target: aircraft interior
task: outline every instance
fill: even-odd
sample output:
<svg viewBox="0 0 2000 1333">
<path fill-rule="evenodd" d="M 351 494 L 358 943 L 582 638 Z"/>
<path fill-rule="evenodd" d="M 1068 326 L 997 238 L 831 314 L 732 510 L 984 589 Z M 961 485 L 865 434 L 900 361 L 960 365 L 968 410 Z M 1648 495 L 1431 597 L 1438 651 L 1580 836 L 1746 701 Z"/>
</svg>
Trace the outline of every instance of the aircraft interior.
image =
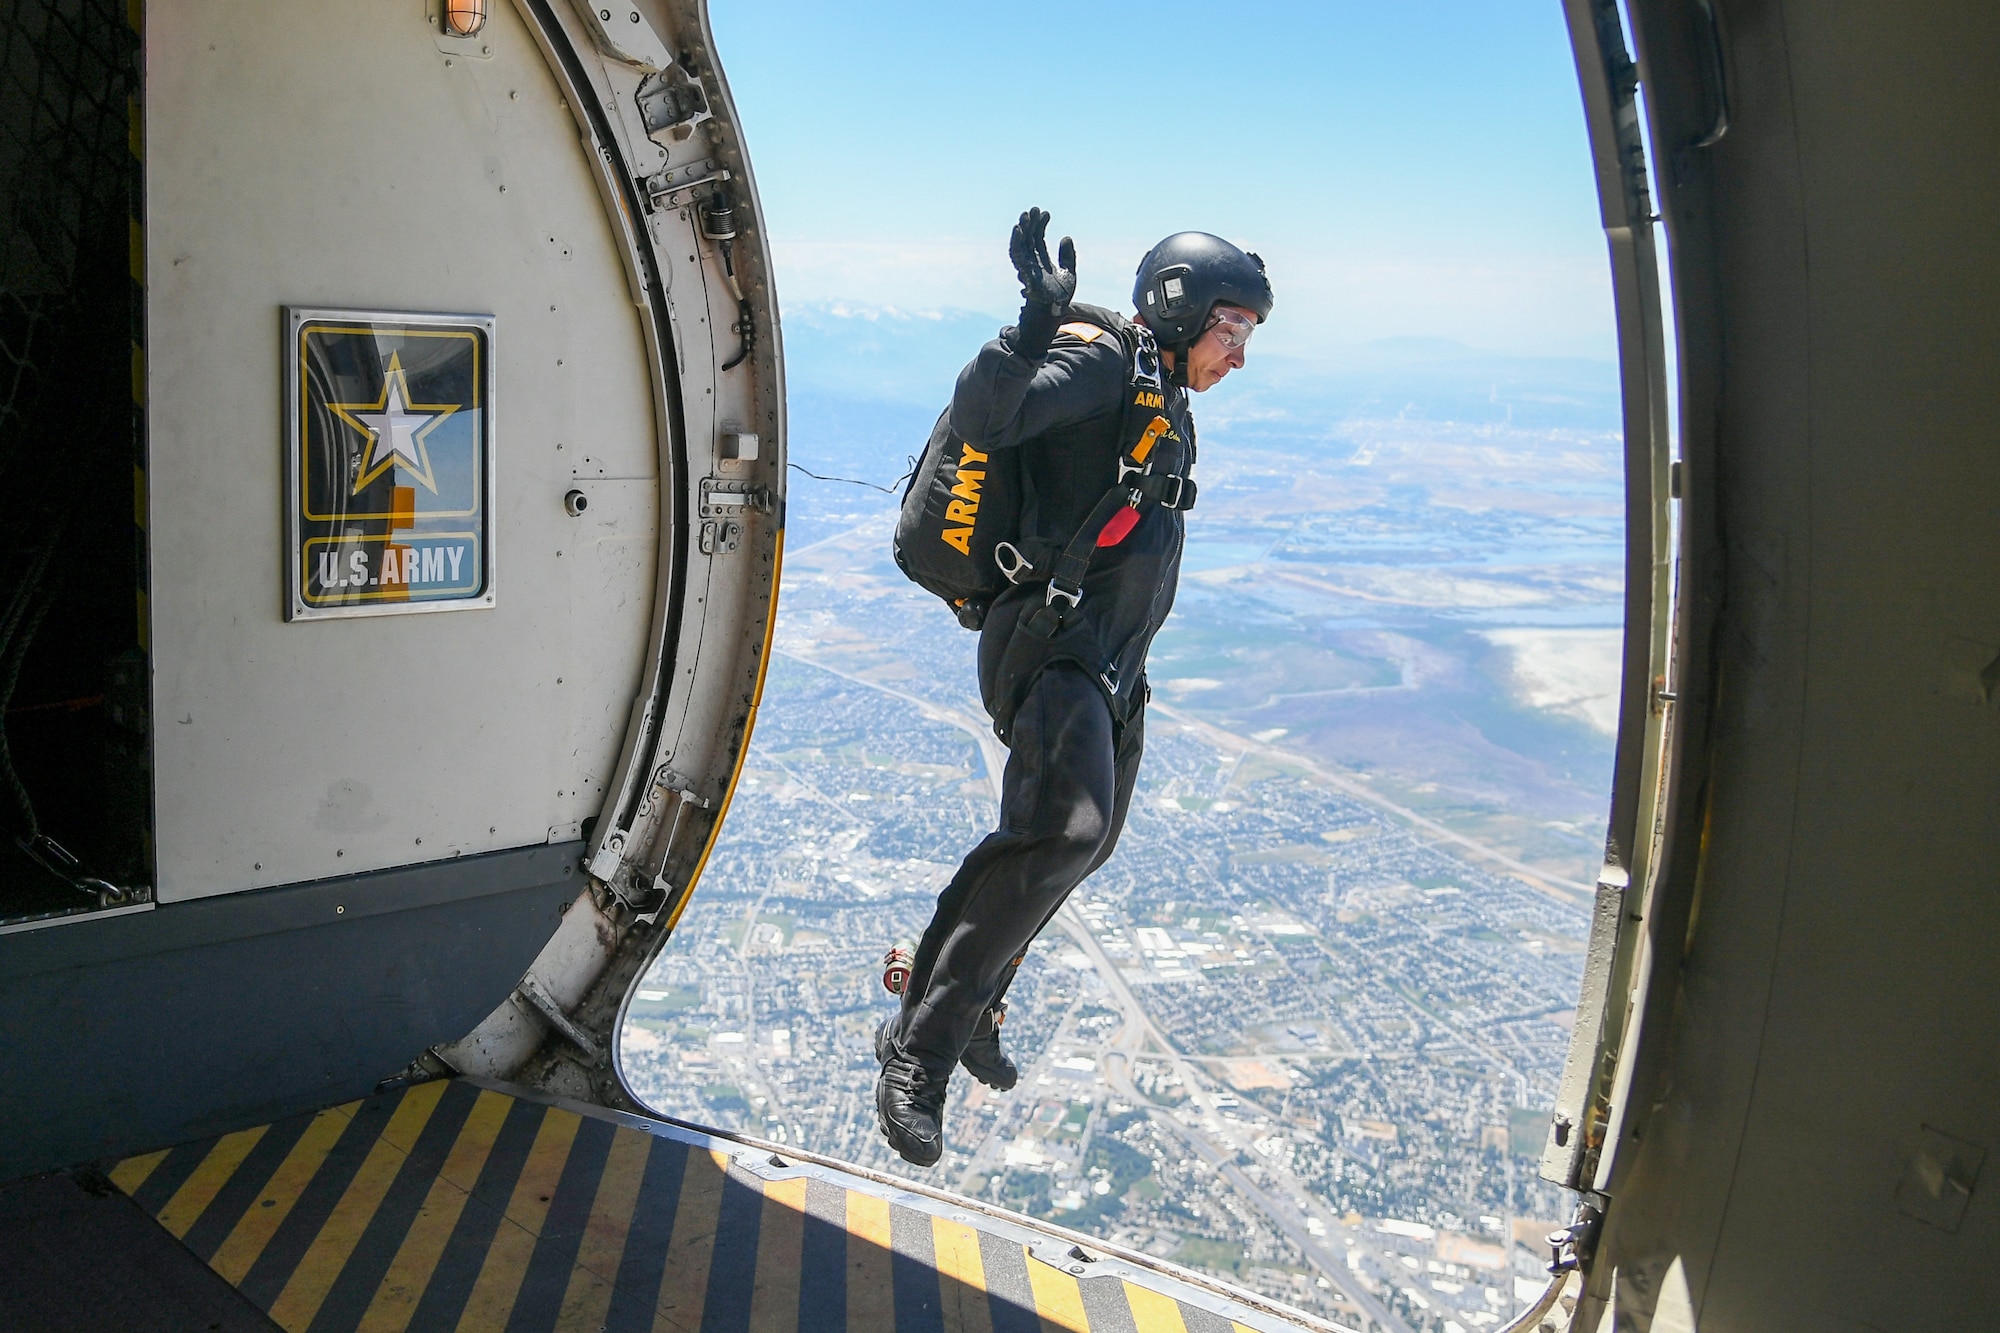
<svg viewBox="0 0 2000 1333">
<path fill-rule="evenodd" d="M 0 694 L 0 1324 L 21 1328 L 1293 1329 L 1338 1327 L 1242 1288 L 951 1192 L 655 1113 L 625 1086 L 617 1047 L 632 989 L 672 940 L 729 811 L 770 662 L 785 530 L 787 424 L 781 314 L 751 158 L 702 0 L 371 0 L 297 7 L 238 0 L 16 0 L 0 18 Z M 1616 763 L 1576 1028 L 1539 1168 L 1575 1198 L 1543 1293 L 1500 1333 L 2000 1328 L 2000 890 L 2000 258 L 1985 240 L 2000 209 L 2000 7 L 1922 1 L 1564 0 L 1616 305 L 1626 482 L 1625 616 Z M 1362 1333 L 1409 1326 L 1357 1287 Z"/>
</svg>

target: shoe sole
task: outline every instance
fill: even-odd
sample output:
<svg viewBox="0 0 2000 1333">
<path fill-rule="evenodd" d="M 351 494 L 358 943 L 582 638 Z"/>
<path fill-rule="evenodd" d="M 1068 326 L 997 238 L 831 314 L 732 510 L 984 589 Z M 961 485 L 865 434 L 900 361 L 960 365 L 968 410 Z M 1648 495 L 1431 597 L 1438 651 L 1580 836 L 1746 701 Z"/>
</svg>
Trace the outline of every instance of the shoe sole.
<svg viewBox="0 0 2000 1333">
<path fill-rule="evenodd" d="M 920 1148 L 914 1156 L 911 1149 L 906 1147 L 900 1142 L 887 1121 L 878 1111 L 878 1125 L 890 1146 L 907 1162 L 913 1165 L 927 1168 L 935 1165 L 942 1159 L 943 1149 L 941 1141 L 927 1157 Z"/>
</svg>

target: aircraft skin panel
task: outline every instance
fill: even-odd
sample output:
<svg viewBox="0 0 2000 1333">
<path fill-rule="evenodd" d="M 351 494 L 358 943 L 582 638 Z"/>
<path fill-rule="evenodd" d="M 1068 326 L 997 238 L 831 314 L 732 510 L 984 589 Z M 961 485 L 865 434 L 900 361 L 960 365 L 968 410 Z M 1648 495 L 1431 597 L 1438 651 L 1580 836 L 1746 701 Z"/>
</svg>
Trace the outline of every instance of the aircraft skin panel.
<svg viewBox="0 0 2000 1333">
<path fill-rule="evenodd" d="M 165 902 L 575 837 L 602 803 L 640 675 L 659 573 L 660 425 L 652 366 L 621 252 L 563 97 L 527 28 L 510 6 L 493 5 L 478 58 L 444 54 L 418 7 L 378 4 L 292 8 L 195 0 L 162 0 L 147 7 L 149 425 L 159 900 Z M 495 600 L 491 609 L 285 623 L 280 306 L 492 314 L 497 505 L 491 542 Z M 582 516 L 564 512 L 571 488 L 591 497 Z"/>
<path fill-rule="evenodd" d="M 1619 1136 L 1605 1151 L 1607 1215 L 1578 1322 L 1644 1326 L 1731 1330 L 2000 1327 L 1992 1270 L 2000 1239 L 1992 1159 L 2000 1117 L 2000 908 L 1991 873 L 2000 855 L 2000 590 L 1988 573 L 2000 562 L 2000 407 L 1991 391 L 2000 354 L 2000 260 L 1985 239 L 2000 201 L 2000 115 L 1988 55 L 2000 46 L 2000 17 L 1990 6 L 1732 3 L 1707 7 L 1637 2 L 1632 11 L 1674 260 L 1683 381 L 1683 494 L 1676 759 L 1666 858 L 1640 925 L 1655 958 Z"/>
<path fill-rule="evenodd" d="M 684 907 L 739 768 L 768 654 L 783 520 L 784 428 L 780 334 L 754 185 L 699 5 L 634 7 L 673 47 L 664 68 L 638 68 L 594 41 L 580 9 L 544 0 L 497 7 L 472 45 L 437 35 L 424 6 L 273 7 L 222 0 L 165 0 L 146 9 L 150 519 L 160 902 L 156 910 L 0 936 L 1 1076 L 24 1094 L 0 1105 L 0 1179 L 359 1095 L 446 1049 L 455 1068 L 515 1073 L 596 1101 L 629 1102 L 611 1062 L 611 1032 L 627 988 Z M 493 608 L 288 622 L 284 466 L 287 308 L 479 315 L 493 320 L 496 487 Z M 648 121 L 641 87 L 674 84 L 680 111 Z"/>
<path fill-rule="evenodd" d="M 1332 1326 L 1219 1282 L 1087 1241 L 1029 1219 L 747 1141 L 538 1096 L 479 1078 L 430 1082 L 104 1164 L 109 1181 L 281 1328 L 735 1329 L 851 1333 L 1002 1333 L 1053 1328 L 1082 1333 L 1253 1333 Z"/>
<path fill-rule="evenodd" d="M 641 690 L 585 861 L 591 881 L 561 933 L 528 972 L 532 985 L 555 1000 L 582 1045 L 517 994 L 437 1056 L 455 1071 L 498 1076 L 608 1106 L 637 1107 L 615 1068 L 616 1027 L 628 989 L 666 941 L 692 893 L 740 769 L 768 661 L 783 527 L 784 429 L 781 344 L 767 249 L 748 160 L 702 5 L 641 3 L 604 39 L 591 10 L 538 0 L 519 0 L 598 158 L 600 190 L 628 239 L 627 259 L 649 338 L 673 375 L 661 394 L 673 424 L 662 468 L 665 514 L 655 608 Z M 700 82 L 704 110 L 687 124 L 649 129 L 640 108 L 663 79 Z M 672 53 L 671 68 L 652 72 L 630 48 L 651 42 Z M 725 196 L 734 222 L 724 226 L 710 212 Z"/>
<path fill-rule="evenodd" d="M 467 1030 L 513 986 L 559 928 L 578 889 L 581 843 L 569 842 L 170 905 L 153 912 L 0 939 L 0 1180 L 237 1129 L 367 1094 L 432 1044 Z"/>
</svg>

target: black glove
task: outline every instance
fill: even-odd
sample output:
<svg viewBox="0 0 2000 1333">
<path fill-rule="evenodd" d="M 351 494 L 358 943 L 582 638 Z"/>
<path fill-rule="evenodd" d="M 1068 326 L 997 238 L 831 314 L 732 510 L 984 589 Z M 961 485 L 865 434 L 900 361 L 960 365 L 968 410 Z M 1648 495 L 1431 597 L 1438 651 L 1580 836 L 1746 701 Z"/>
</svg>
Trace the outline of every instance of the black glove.
<svg viewBox="0 0 2000 1333">
<path fill-rule="evenodd" d="M 1051 215 L 1045 210 L 1033 208 L 1022 214 L 1010 237 L 1009 254 L 1021 283 L 1024 306 L 1012 343 L 1016 352 L 1036 360 L 1046 353 L 1076 291 L 1074 242 L 1065 236 L 1058 245 L 1058 260 L 1052 263 L 1046 242 L 1046 230 Z"/>
</svg>

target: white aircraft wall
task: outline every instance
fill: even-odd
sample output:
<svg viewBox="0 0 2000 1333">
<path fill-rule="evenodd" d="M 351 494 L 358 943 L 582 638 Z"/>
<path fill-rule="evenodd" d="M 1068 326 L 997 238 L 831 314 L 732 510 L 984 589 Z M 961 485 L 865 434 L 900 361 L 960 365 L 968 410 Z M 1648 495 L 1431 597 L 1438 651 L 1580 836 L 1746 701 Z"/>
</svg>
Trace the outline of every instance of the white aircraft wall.
<svg viewBox="0 0 2000 1333">
<path fill-rule="evenodd" d="M 495 3 L 478 51 L 441 49 L 419 0 L 355 0 L 309 5 L 247 0 L 154 0 L 146 6 L 146 377 L 158 898 L 173 901 L 574 837 L 600 804 L 642 667 L 658 543 L 657 428 L 641 329 L 618 252 L 571 115 L 514 8 Z M 433 613 L 286 623 L 281 311 L 286 304 L 495 316 L 495 606 Z M 562 501 L 572 485 L 587 490 L 591 508 L 571 518 Z"/>
</svg>

